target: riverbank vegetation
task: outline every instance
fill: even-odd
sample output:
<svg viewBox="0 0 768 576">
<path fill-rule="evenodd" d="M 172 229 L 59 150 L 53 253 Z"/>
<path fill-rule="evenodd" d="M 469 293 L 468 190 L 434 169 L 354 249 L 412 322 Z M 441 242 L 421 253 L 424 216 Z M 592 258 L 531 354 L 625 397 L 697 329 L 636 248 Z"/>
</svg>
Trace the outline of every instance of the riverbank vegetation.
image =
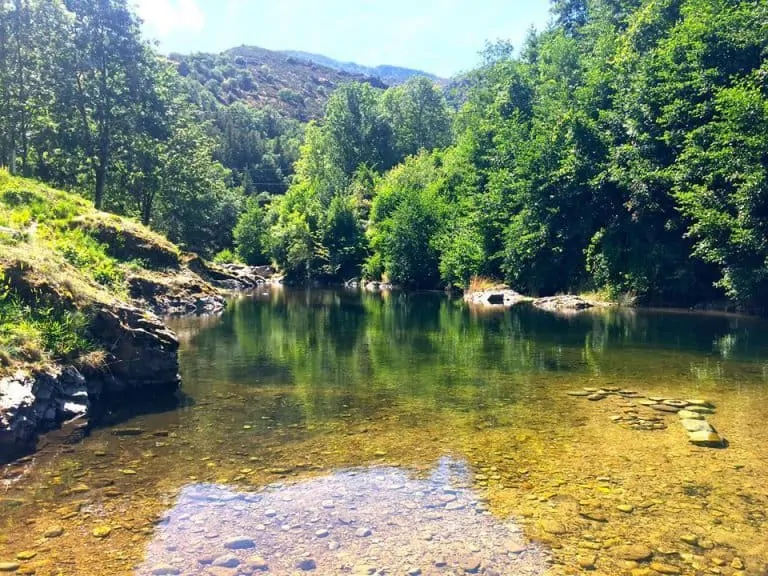
<svg viewBox="0 0 768 576">
<path fill-rule="evenodd" d="M 55 2 L 26 0 L 0 3 L 0 30 L 6 40 L 0 53 L 0 161 L 15 171 L 88 196 L 100 207 L 143 221 L 191 251 L 258 264 L 272 261 L 293 281 L 340 281 L 365 276 L 413 288 L 466 287 L 475 275 L 498 279 L 520 292 L 542 295 L 573 291 L 630 296 L 643 303 L 686 305 L 727 298 L 745 308 L 765 310 L 768 303 L 768 8 L 765 3 L 730 0 L 554 0 L 551 24 L 515 49 L 501 41 L 487 47 L 480 67 L 459 77 L 445 91 L 426 78 L 414 78 L 400 86 L 380 90 L 367 83 L 344 84 L 331 94 L 322 119 L 306 125 L 238 99 L 217 99 L 191 71 L 159 56 L 140 36 L 138 21 L 124 0 Z M 255 63 L 224 56 L 212 62 L 208 75 L 229 83 L 251 82 L 242 71 Z"/>
</svg>

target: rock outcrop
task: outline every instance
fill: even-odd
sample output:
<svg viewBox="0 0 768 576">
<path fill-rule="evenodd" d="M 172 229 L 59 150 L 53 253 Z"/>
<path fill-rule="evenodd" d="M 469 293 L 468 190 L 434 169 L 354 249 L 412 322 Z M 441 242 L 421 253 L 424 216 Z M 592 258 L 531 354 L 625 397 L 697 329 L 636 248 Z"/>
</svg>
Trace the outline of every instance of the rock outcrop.
<svg viewBox="0 0 768 576">
<path fill-rule="evenodd" d="M 578 296 L 572 295 L 557 296 L 535 299 L 532 304 L 537 308 L 551 312 L 566 313 L 574 313 L 594 308 L 595 304 Z"/>
<path fill-rule="evenodd" d="M 34 448 L 39 433 L 46 432 L 74 419 L 88 420 L 98 406 L 136 396 L 147 397 L 173 395 L 179 388 L 178 339 L 156 316 L 126 305 L 102 307 L 95 312 L 90 329 L 92 339 L 101 345 L 106 355 L 98 365 L 83 366 L 80 370 L 72 366 L 59 367 L 52 366 L 42 370 L 21 370 L 14 375 L 0 380 L 0 461 L 11 459 Z"/>
<path fill-rule="evenodd" d="M 506 287 L 473 292 L 469 292 L 464 295 L 464 300 L 469 303 L 474 305 L 491 306 L 511 307 L 521 303 L 530 302 L 531 298 L 526 297 Z"/>
<path fill-rule="evenodd" d="M 53 429 L 65 422 L 87 416 L 91 403 L 85 378 L 78 370 L 72 367 L 50 368 L 44 371 L 30 372 L 21 371 L 12 376 L 0 380 L 0 462 L 14 458 L 33 447 L 39 433 Z"/>
</svg>

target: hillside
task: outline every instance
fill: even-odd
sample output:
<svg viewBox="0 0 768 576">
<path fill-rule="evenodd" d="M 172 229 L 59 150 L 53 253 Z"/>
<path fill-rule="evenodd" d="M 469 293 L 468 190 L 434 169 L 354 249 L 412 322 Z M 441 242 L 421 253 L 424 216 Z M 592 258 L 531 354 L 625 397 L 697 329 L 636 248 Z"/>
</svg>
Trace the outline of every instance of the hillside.
<svg viewBox="0 0 768 576">
<path fill-rule="evenodd" d="M 354 81 L 367 83 L 378 88 L 385 88 L 389 85 L 377 77 L 335 69 L 284 54 L 256 47 L 241 46 L 219 54 L 200 53 L 191 55 L 171 54 L 170 60 L 176 63 L 179 73 L 202 87 L 220 103 L 229 104 L 240 101 L 259 108 L 270 107 L 300 121 L 307 121 L 322 117 L 325 105 L 331 93 L 340 85 Z"/>
<path fill-rule="evenodd" d="M 401 84 L 413 77 L 422 76 L 443 84 L 444 80 L 425 71 L 389 65 L 381 65 L 373 67 L 366 66 L 351 62 L 343 62 L 323 55 L 299 51 L 282 51 L 283 54 L 302 61 L 313 62 L 322 66 L 344 72 L 379 78 L 385 83 L 391 86 Z"/>
<path fill-rule="evenodd" d="M 91 408 L 97 403 L 123 399 L 130 395 L 174 394 L 178 386 L 178 340 L 151 311 L 162 313 L 212 312 L 223 309 L 224 300 L 217 286 L 237 287 L 241 279 L 190 254 L 185 254 L 169 241 L 134 221 L 97 211 L 83 198 L 52 189 L 31 180 L 13 177 L 0 170 L 0 454 L 11 455 L 26 449 L 40 431 L 51 429 L 68 420 L 93 415 Z"/>
</svg>

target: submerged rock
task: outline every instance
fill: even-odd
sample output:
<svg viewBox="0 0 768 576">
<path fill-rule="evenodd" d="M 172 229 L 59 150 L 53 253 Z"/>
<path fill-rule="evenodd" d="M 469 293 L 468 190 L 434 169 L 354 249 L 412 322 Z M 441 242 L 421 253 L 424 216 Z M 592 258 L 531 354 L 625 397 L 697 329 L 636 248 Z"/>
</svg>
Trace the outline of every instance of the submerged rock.
<svg viewBox="0 0 768 576">
<path fill-rule="evenodd" d="M 713 430 L 709 431 L 708 430 L 689 432 L 689 442 L 695 445 L 710 447 L 720 447 L 724 446 L 724 441 L 720 435 Z"/>
</svg>

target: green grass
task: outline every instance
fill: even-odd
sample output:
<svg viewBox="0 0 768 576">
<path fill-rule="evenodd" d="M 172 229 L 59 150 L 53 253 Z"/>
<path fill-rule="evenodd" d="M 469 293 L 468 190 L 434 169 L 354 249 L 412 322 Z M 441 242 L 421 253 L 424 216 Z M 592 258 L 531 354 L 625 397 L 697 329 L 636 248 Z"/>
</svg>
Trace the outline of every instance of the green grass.
<svg viewBox="0 0 768 576">
<path fill-rule="evenodd" d="M 0 169 L 0 372 L 11 370 L 15 364 L 44 362 L 53 359 L 72 360 L 95 349 L 87 339 L 88 311 L 94 304 L 128 300 L 128 277 L 149 268 L 154 270 L 177 267 L 181 257 L 178 248 L 164 238 L 132 220 L 96 211 L 88 201 L 76 195 L 54 190 L 35 181 L 11 176 Z M 10 290 L 12 276 L 16 289 Z"/>
</svg>

